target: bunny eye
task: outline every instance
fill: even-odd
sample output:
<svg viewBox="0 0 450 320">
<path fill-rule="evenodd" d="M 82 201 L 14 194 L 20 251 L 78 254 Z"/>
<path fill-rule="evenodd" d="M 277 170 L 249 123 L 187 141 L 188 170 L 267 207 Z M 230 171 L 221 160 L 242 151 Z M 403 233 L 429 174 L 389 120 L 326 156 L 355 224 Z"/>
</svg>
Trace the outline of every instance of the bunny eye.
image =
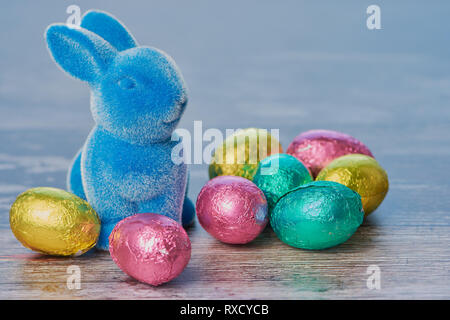
<svg viewBox="0 0 450 320">
<path fill-rule="evenodd" d="M 125 77 L 119 80 L 118 81 L 118 85 L 123 89 L 133 89 L 135 86 L 136 88 L 136 81 L 133 79 L 129 77 Z"/>
</svg>

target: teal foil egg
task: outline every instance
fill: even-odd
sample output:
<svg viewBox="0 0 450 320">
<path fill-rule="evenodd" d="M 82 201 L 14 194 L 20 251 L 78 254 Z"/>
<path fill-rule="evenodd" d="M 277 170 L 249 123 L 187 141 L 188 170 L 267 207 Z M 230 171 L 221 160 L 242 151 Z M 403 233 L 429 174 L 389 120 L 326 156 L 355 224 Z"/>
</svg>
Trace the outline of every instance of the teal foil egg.
<svg viewBox="0 0 450 320">
<path fill-rule="evenodd" d="M 312 178 L 308 170 L 299 160 L 292 156 L 287 154 L 274 154 L 264 159 L 260 162 L 255 175 L 253 181 L 263 192 L 266 197 L 268 204 L 269 214 L 271 213 L 278 199 L 292 189 L 312 181 Z"/>
<path fill-rule="evenodd" d="M 362 207 L 361 198 L 358 193 L 339 183 L 327 181 L 315 181 L 294 189 L 283 196 L 277 202 L 270 218 L 271 225 L 280 240 L 293 247 L 316 250 L 329 248 L 341 244 L 350 238 L 363 221 L 364 213 Z"/>
</svg>

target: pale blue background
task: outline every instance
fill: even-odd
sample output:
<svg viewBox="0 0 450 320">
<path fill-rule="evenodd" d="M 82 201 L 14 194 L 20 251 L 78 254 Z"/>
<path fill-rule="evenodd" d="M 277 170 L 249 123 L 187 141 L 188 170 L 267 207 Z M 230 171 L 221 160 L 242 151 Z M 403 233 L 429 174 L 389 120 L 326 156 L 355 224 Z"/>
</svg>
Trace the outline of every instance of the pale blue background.
<svg viewBox="0 0 450 320">
<path fill-rule="evenodd" d="M 190 103 L 179 127 L 191 129 L 194 120 L 202 120 L 204 128 L 242 128 L 246 127 L 279 128 L 284 149 L 300 131 L 316 128 L 334 129 L 351 134 L 365 142 L 388 172 L 392 189 L 374 219 L 393 224 L 398 216 L 392 212 L 431 209 L 448 213 L 450 137 L 450 40 L 449 31 L 450 1 L 163 1 L 156 1 L 1 1 L 0 17 L 0 222 L 7 225 L 7 212 L 16 195 L 29 187 L 44 186 L 65 187 L 65 171 L 71 158 L 82 144 L 93 124 L 89 109 L 89 94 L 85 85 L 65 75 L 54 65 L 45 48 L 43 33 L 49 23 L 67 20 L 66 6 L 77 3 L 82 9 L 99 8 L 113 13 L 127 25 L 141 44 L 156 46 L 172 55 L 180 67 L 190 88 Z M 374 3 L 381 6 L 382 30 L 370 31 L 366 28 L 366 7 Z M 206 166 L 193 166 L 190 195 L 194 198 L 207 179 Z M 443 214 L 443 222 L 448 224 L 448 214 Z"/>
</svg>

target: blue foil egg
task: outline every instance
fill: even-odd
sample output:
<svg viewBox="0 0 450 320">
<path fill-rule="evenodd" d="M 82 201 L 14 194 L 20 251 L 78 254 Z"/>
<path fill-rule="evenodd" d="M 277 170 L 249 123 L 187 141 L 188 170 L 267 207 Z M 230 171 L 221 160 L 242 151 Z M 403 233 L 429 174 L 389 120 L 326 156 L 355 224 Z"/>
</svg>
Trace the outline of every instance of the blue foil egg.
<svg viewBox="0 0 450 320">
<path fill-rule="evenodd" d="M 276 154 L 265 158 L 259 163 L 257 171 L 253 179 L 253 181 L 263 192 L 266 197 L 268 204 L 269 213 L 271 213 L 275 205 L 279 198 L 292 189 L 307 183 L 312 182 L 312 178 L 307 168 L 298 160 L 293 156 L 286 154 Z"/>
<path fill-rule="evenodd" d="M 315 181 L 293 189 L 279 199 L 270 217 L 270 224 L 280 240 L 291 246 L 298 248 L 316 250 L 329 248 L 341 244 L 351 237 L 363 221 L 364 213 L 362 207 L 361 198 L 358 193 L 339 183 L 327 181 Z"/>
</svg>

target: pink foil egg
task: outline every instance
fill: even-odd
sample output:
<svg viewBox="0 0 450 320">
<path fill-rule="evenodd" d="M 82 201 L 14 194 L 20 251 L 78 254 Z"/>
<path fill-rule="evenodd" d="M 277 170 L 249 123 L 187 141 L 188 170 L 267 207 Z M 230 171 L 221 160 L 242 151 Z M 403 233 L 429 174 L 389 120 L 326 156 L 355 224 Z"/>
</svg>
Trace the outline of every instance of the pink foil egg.
<svg viewBox="0 0 450 320">
<path fill-rule="evenodd" d="M 371 151 L 360 141 L 349 135 L 335 131 L 327 130 L 311 130 L 300 134 L 294 139 L 288 147 L 287 153 L 294 156 L 304 164 L 310 171 L 314 178 L 315 178 L 322 169 L 335 159 L 344 155 L 357 153 L 373 157 Z"/>
<path fill-rule="evenodd" d="M 119 267 L 123 271 L 130 276 L 140 281 L 156 286 L 169 281 L 177 277 L 184 269 L 190 260 L 191 252 L 191 244 L 188 236 L 182 226 L 172 219 L 162 215 L 151 213 L 144 213 L 131 216 L 120 221 L 113 230 L 109 238 L 109 248 L 112 259 Z"/>
<path fill-rule="evenodd" d="M 266 199 L 262 191 L 251 181 L 241 177 L 235 176 L 218 176 L 211 180 L 203 187 L 198 196 L 196 206 L 196 210 L 198 219 L 203 228 L 211 235 L 220 241 L 231 244 L 244 244 L 249 242 L 256 238 L 263 230 L 268 222 L 268 207 Z"/>
</svg>

